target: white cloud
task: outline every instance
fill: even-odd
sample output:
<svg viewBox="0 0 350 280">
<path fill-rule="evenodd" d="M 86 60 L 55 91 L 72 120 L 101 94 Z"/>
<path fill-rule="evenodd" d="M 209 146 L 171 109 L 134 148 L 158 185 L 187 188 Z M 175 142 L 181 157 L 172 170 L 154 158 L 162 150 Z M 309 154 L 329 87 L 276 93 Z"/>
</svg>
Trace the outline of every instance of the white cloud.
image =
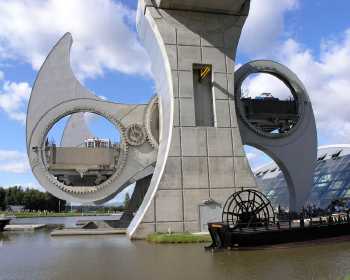
<svg viewBox="0 0 350 280">
<path fill-rule="evenodd" d="M 18 151 L 12 150 L 0 150 L 0 172 L 15 173 L 20 174 L 28 172 L 30 168 L 27 156 L 26 154 Z"/>
<path fill-rule="evenodd" d="M 246 156 L 249 161 L 255 159 L 258 155 L 256 153 L 252 152 L 248 152 L 247 151 Z"/>
<path fill-rule="evenodd" d="M 100 116 L 94 113 L 89 112 L 85 112 L 81 114 L 85 115 L 84 116 L 84 119 L 86 123 L 85 124 L 87 125 L 91 123 L 91 121 L 92 121 Z"/>
<path fill-rule="evenodd" d="M 115 70 L 129 74 L 149 74 L 149 62 L 146 53 L 137 40 L 137 35 L 134 29 L 135 12 L 120 3 L 110 0 L 3 0 L 0 3 L 0 58 L 10 58 L 23 60 L 31 64 L 35 70 L 39 69 L 49 51 L 57 40 L 66 32 L 71 32 L 74 40 L 72 51 L 72 61 L 73 67 L 79 78 L 94 77 L 103 74 L 104 70 Z"/>
<path fill-rule="evenodd" d="M 104 101 L 108 100 L 106 96 L 100 95 L 97 96 L 99 97 Z"/>
<path fill-rule="evenodd" d="M 20 186 L 24 188 L 25 189 L 29 188 L 30 189 L 34 189 L 45 192 L 46 190 L 37 183 L 29 182 L 17 182 L 6 186 L 2 186 L 5 188 L 9 188 L 15 186 Z"/>
<path fill-rule="evenodd" d="M 25 108 L 30 95 L 31 89 L 28 83 L 23 82 L 17 83 L 13 82 L 5 81 L 3 85 L 2 89 L 0 89 L 0 110 L 2 110 L 12 119 L 20 122 L 24 124 L 26 119 Z"/>
<path fill-rule="evenodd" d="M 285 43 L 281 59 L 285 58 L 287 65 L 298 74 L 300 78 L 305 84 L 312 100 L 318 126 L 318 130 L 321 135 L 325 135 L 331 142 L 344 142 L 349 143 L 350 131 L 350 96 L 349 92 L 350 86 L 350 29 L 344 33 L 344 37 L 336 41 L 327 41 L 322 44 L 320 57 L 316 58 L 310 50 L 304 49 L 294 41 L 290 40 Z"/>
<path fill-rule="evenodd" d="M 3 71 L 0 71 L 0 81 L 2 81 L 3 80 L 5 76 Z"/>
<path fill-rule="evenodd" d="M 286 40 L 280 47 L 280 51 L 271 59 L 275 59 L 286 65 L 297 74 L 306 87 L 310 96 L 315 114 L 318 131 L 319 136 L 326 142 L 331 143 L 349 143 L 350 135 L 350 52 L 350 29 L 345 31 L 342 37 L 337 40 L 325 40 L 321 43 L 320 50 L 320 54 L 317 58 L 311 50 L 303 47 L 293 39 Z M 265 76 L 254 77 L 249 83 L 252 87 L 250 91 L 260 88 L 264 90 L 268 86 L 271 90 L 273 94 L 278 96 L 282 90 L 282 86 L 277 86 L 269 81 Z"/>
<path fill-rule="evenodd" d="M 299 5 L 299 0 L 252 0 L 249 16 L 243 29 L 239 47 L 243 52 L 255 55 L 269 53 L 277 42 L 281 34 L 283 34 L 285 30 L 284 19 L 286 12 L 296 9 Z"/>
<path fill-rule="evenodd" d="M 28 163 L 26 162 L 10 162 L 6 163 L 0 163 L 0 170 L 1 172 L 18 173 L 25 173 L 28 171 L 29 171 Z"/>
<path fill-rule="evenodd" d="M 254 98 L 254 97 L 259 96 L 263 93 L 273 93 L 274 97 L 284 100 L 291 98 L 292 96 L 288 87 L 281 81 L 277 78 L 269 74 L 254 74 L 256 75 L 251 75 L 246 79 L 242 85 L 242 95 L 247 96 Z"/>
<path fill-rule="evenodd" d="M 40 191 L 41 191 L 45 192 L 46 190 L 37 183 L 31 182 L 23 182 L 25 183 L 14 184 L 16 185 L 26 187 L 24 188 L 36 189 Z"/>
<path fill-rule="evenodd" d="M 145 51 L 139 43 L 134 29 L 136 12 L 119 3 L 107 0 L 2 0 L 0 4 L 0 58 L 8 58 L 24 60 L 32 65 L 35 70 L 39 68 L 54 43 L 66 32 L 72 32 L 74 43 L 72 51 L 72 62 L 74 70 L 81 79 L 103 75 L 105 70 L 115 70 L 130 74 L 148 74 L 150 70 L 150 63 Z M 275 43 L 284 30 L 284 14 L 298 7 L 299 0 L 252 0 L 250 14 L 244 28 L 240 44 L 240 49 L 249 54 L 264 53 L 271 48 L 271 44 Z"/>
<path fill-rule="evenodd" d="M 10 150 L 0 150 L 0 161 L 18 160 L 22 159 L 23 158 L 25 154 L 18 151 Z"/>
<path fill-rule="evenodd" d="M 244 148 L 248 161 L 252 170 L 254 170 L 259 167 L 271 161 L 271 158 L 265 154 L 265 153 L 260 150 L 250 146 L 245 145 Z"/>
</svg>

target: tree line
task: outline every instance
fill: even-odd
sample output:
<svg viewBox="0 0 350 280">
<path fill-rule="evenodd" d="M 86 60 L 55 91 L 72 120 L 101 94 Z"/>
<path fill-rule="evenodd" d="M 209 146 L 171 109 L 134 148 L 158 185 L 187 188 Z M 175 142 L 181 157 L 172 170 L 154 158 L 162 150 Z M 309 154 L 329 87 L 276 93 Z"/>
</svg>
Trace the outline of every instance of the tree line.
<svg viewBox="0 0 350 280">
<path fill-rule="evenodd" d="M 19 205 L 24 206 L 25 210 L 34 211 L 48 211 L 57 212 L 60 210 L 65 208 L 66 202 L 55 197 L 49 193 L 40 191 L 35 189 L 25 188 L 18 186 L 12 186 L 14 187 L 6 188 L 0 187 L 0 210 L 4 211 L 11 205 Z"/>
</svg>

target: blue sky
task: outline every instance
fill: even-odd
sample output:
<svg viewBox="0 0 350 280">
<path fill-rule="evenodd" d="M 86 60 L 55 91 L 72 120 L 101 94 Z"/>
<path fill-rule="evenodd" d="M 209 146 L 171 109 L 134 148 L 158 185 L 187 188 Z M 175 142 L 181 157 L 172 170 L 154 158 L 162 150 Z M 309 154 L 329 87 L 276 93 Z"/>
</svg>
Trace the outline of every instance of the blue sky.
<svg viewBox="0 0 350 280">
<path fill-rule="evenodd" d="M 137 37 L 135 26 L 135 12 L 137 1 L 87 0 L 1 0 L 0 6 L 0 186 L 10 186 L 16 184 L 27 186 L 40 187 L 32 175 L 26 158 L 25 137 L 25 112 L 31 88 L 38 70 L 48 52 L 56 41 L 66 32 L 71 32 L 75 41 L 72 50 L 72 66 L 78 78 L 93 92 L 115 102 L 132 103 L 146 103 L 154 93 L 154 85 L 149 71 L 150 62 Z M 318 129 L 319 144 L 350 143 L 350 137 L 350 84 L 350 2 L 346 0 L 331 1 L 327 0 L 314 1 L 282 0 L 253 0 L 250 16 L 244 29 L 238 51 L 237 64 L 243 64 L 253 59 L 273 59 L 285 64 L 297 73 L 306 86 L 314 106 Z M 284 89 L 277 83 L 271 82 L 270 77 L 260 76 L 249 80 L 248 87 L 270 90 L 277 95 Z M 247 149 L 248 156 L 253 167 L 265 162 L 266 158 L 254 149 Z M 92 128 L 98 131 L 98 123 Z"/>
</svg>

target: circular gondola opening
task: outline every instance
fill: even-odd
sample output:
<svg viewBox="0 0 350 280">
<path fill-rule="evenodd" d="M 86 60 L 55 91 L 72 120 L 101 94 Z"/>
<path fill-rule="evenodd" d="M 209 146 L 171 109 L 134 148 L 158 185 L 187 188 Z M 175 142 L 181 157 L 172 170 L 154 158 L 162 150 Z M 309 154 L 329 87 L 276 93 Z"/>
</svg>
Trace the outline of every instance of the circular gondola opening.
<svg viewBox="0 0 350 280">
<path fill-rule="evenodd" d="M 296 125 L 299 119 L 299 111 L 297 98 L 290 86 L 285 82 L 273 75 L 268 73 L 254 73 L 247 76 L 241 84 L 240 109 L 241 113 L 250 126 L 254 128 L 255 130 L 264 134 L 272 135 L 276 136 L 285 134 L 292 130 Z"/>
<path fill-rule="evenodd" d="M 104 117 L 95 113 L 87 112 L 79 112 L 67 116 L 60 119 L 52 126 L 47 135 L 44 146 L 44 154 L 45 164 L 48 171 L 58 182 L 71 187 L 97 186 L 105 182 L 117 171 L 121 150 L 121 134 L 118 128 L 112 123 Z"/>
</svg>

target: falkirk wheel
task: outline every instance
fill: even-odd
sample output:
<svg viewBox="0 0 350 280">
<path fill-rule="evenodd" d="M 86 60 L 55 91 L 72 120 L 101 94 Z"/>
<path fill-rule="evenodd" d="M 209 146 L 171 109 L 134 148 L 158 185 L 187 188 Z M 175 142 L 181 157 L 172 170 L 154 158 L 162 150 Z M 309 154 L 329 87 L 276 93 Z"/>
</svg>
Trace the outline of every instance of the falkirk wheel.
<svg viewBox="0 0 350 280">
<path fill-rule="evenodd" d="M 69 33 L 63 36 L 51 51 L 39 72 L 31 94 L 27 118 L 27 149 L 32 171 L 42 186 L 57 197 L 70 201 L 85 203 L 102 203 L 112 198 L 130 184 L 137 183 L 131 201 L 131 210 L 134 214 L 126 232 L 130 238 L 143 238 L 153 232 L 197 232 L 205 229 L 207 222 L 220 219 L 222 205 L 233 192 L 257 187 L 242 145 L 251 145 L 263 151 L 273 158 L 284 173 L 289 189 L 291 210 L 301 210 L 312 184 L 317 144 L 316 127 L 311 103 L 304 86 L 297 76 L 283 65 L 270 61 L 251 61 L 234 72 L 236 48 L 250 7 L 250 0 L 211 1 L 139 0 L 137 15 L 137 31 L 151 59 L 157 94 L 148 104 L 129 105 L 112 103 L 101 99 L 84 88 L 74 76 L 70 66 L 70 50 L 73 40 Z M 287 101 L 268 98 L 257 100 L 243 97 L 241 88 L 244 81 L 250 74 L 267 73 L 278 78 L 289 88 L 293 98 Z M 95 113 L 108 119 L 120 132 L 120 144 L 106 150 L 85 147 L 73 148 L 84 139 L 93 137 L 84 124 L 83 112 Z M 60 147 L 50 146 L 47 140 L 48 132 L 57 121 L 71 114 L 63 134 Z M 69 173 L 63 167 L 71 162 Z"/>
</svg>

